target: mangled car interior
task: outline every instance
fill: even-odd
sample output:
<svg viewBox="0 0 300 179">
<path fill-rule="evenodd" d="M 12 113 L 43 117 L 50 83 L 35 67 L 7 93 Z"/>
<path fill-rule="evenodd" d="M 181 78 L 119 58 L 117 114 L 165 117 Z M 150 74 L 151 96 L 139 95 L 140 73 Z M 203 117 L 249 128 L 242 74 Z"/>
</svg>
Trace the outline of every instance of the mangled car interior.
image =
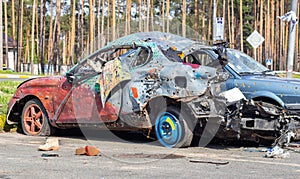
<svg viewBox="0 0 300 179">
<path fill-rule="evenodd" d="M 159 142 L 166 147 L 185 147 L 190 145 L 195 136 L 200 136 L 204 133 L 206 125 L 210 120 L 215 121 L 218 130 L 214 136 L 223 139 L 241 140 L 257 142 L 268 141 L 281 145 L 286 145 L 291 141 L 299 138 L 299 124 L 300 118 L 298 113 L 290 111 L 283 107 L 264 101 L 257 101 L 246 98 L 238 88 L 226 89 L 226 81 L 231 75 L 225 70 L 229 65 L 228 50 L 225 43 L 210 46 L 206 46 L 194 41 L 173 34 L 157 32 L 139 33 L 123 37 L 97 51 L 84 59 L 67 72 L 65 76 L 52 79 L 52 84 L 48 83 L 48 88 L 38 92 L 33 88 L 38 88 L 38 84 L 31 80 L 20 85 L 9 106 L 9 114 L 6 120 L 10 123 L 21 123 L 24 133 L 30 135 L 50 135 L 53 128 L 67 128 L 90 124 L 100 128 L 104 127 L 113 130 L 121 129 L 132 130 L 143 130 L 149 137 L 154 134 Z M 46 79 L 42 83 L 47 83 Z"/>
</svg>

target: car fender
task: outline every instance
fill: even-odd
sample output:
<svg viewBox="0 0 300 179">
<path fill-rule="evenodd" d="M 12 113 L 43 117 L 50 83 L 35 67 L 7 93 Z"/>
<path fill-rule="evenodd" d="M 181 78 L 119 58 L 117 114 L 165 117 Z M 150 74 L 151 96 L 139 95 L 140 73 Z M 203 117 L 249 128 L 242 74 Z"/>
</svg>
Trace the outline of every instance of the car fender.
<svg viewBox="0 0 300 179">
<path fill-rule="evenodd" d="M 273 100 L 277 102 L 281 107 L 285 107 L 285 103 L 275 94 L 269 91 L 257 91 L 254 93 L 250 94 L 249 99 L 262 98 L 268 98 Z"/>
<path fill-rule="evenodd" d="M 41 99 L 41 96 L 36 96 L 32 94 L 26 94 L 28 95 L 12 98 L 10 101 L 8 107 L 9 108 L 7 113 L 6 120 L 8 124 L 17 124 L 20 120 L 21 115 L 21 111 L 18 109 L 21 108 L 25 105 L 26 102 L 32 99 L 38 99 L 42 104 L 47 112 L 48 118 L 49 116 L 51 117 L 53 116 L 51 112 L 52 111 L 48 109 L 52 109 L 53 103 L 52 105 L 52 100 L 48 100 L 48 102 L 46 102 L 46 99 Z"/>
<path fill-rule="evenodd" d="M 7 124 L 12 125 L 12 124 L 16 124 L 18 123 L 17 121 L 19 120 L 11 120 L 12 110 L 15 106 L 16 104 L 20 99 L 17 99 L 15 98 L 10 101 L 8 107 L 9 105 L 9 107 L 6 117 Z"/>
</svg>

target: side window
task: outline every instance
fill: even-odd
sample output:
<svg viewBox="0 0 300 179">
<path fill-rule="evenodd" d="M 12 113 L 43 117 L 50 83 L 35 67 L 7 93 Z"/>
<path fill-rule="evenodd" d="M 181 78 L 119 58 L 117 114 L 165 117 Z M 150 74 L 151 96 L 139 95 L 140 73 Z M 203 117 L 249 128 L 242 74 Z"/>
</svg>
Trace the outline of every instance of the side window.
<svg viewBox="0 0 300 179">
<path fill-rule="evenodd" d="M 193 53 L 188 55 L 184 58 L 184 61 L 188 63 L 196 64 L 206 66 L 208 66 L 211 62 L 215 61 L 214 60 L 210 55 L 203 51 L 197 51 Z"/>
<path fill-rule="evenodd" d="M 196 59 L 193 55 L 189 55 L 185 57 L 184 60 L 187 64 L 188 63 L 196 64 L 200 65 L 200 63 L 197 59 L 197 57 Z"/>
<path fill-rule="evenodd" d="M 131 49 L 127 50 L 127 52 L 123 54 L 118 57 L 122 62 L 123 63 L 125 63 L 129 65 L 132 61 L 134 56 L 135 56 L 136 50 L 137 49 Z"/>
<path fill-rule="evenodd" d="M 213 58 L 212 58 L 206 53 L 202 51 L 201 51 L 197 53 L 197 57 L 201 65 L 207 66 L 208 64 L 214 61 Z"/>
<path fill-rule="evenodd" d="M 137 54 L 133 55 L 135 56 L 134 62 L 133 60 L 132 66 L 133 68 L 144 65 L 144 64 L 148 63 L 149 59 L 150 61 L 149 54 L 149 53 L 147 49 L 143 48 L 139 48 L 137 51 Z"/>
</svg>

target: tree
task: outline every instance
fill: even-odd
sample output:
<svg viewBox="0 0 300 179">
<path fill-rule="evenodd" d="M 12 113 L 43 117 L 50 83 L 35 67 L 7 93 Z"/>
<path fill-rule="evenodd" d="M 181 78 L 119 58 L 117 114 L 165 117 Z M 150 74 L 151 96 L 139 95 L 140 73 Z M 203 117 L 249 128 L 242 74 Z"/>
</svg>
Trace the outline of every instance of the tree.
<svg viewBox="0 0 300 179">
<path fill-rule="evenodd" d="M 167 22 L 166 20 L 167 25 L 166 23 L 167 28 L 166 32 L 169 32 L 169 28 L 170 16 L 170 0 L 167 0 L 166 3 L 166 16 Z"/>
<path fill-rule="evenodd" d="M 116 8 L 115 4 L 116 6 L 116 1 L 114 0 L 112 0 L 112 27 L 111 25 L 112 31 L 112 39 L 113 41 L 116 40 Z"/>
<path fill-rule="evenodd" d="M 56 2 L 56 22 L 54 26 L 55 32 L 55 36 L 54 42 L 55 46 L 54 51 L 54 56 L 53 61 L 55 72 L 60 72 L 59 66 L 61 62 L 60 57 L 60 25 L 61 6 L 61 2 L 62 1 L 58 0 Z"/>
<path fill-rule="evenodd" d="M 7 1 L 4 1 L 4 10 L 5 26 L 5 54 L 6 52 L 5 59 L 6 67 L 9 68 L 11 67 L 9 67 L 8 56 L 8 29 L 7 14 Z M 0 34 L 0 35 L 4 35 L 2 34 Z"/>
<path fill-rule="evenodd" d="M 164 13 L 165 9 L 165 2 L 166 1 L 162 0 L 162 7 L 161 11 L 162 25 L 162 31 L 165 32 L 165 11 Z"/>
<path fill-rule="evenodd" d="M 31 56 L 30 54 L 31 60 L 31 74 L 35 73 L 34 72 L 34 57 L 35 41 L 34 43 L 35 39 L 35 32 L 34 34 L 35 28 L 35 16 L 36 12 L 35 14 L 36 8 L 36 0 L 33 0 L 32 11 L 32 17 L 31 32 Z"/>
<path fill-rule="evenodd" d="M 242 52 L 243 50 L 243 0 L 240 0 L 240 20 L 239 18 L 240 22 L 240 48 Z"/>
<path fill-rule="evenodd" d="M 89 0 L 89 43 L 90 41 L 89 46 L 89 51 L 91 54 L 94 50 L 94 0 Z"/>
<path fill-rule="evenodd" d="M 186 35 L 186 0 L 183 0 L 182 9 L 182 36 L 185 37 Z"/>
<path fill-rule="evenodd" d="M 139 11 L 139 32 L 141 32 L 143 28 L 142 27 L 142 0 L 140 0 L 138 1 Z"/>
<path fill-rule="evenodd" d="M 130 28 L 131 20 L 131 0 L 127 0 L 126 5 L 126 15 L 125 30 L 125 35 L 130 34 L 131 30 Z"/>
<path fill-rule="evenodd" d="M 2 36 L 3 32 L 1 27 L 3 26 L 2 23 L 3 25 L 2 21 L 3 23 L 2 12 L 2 0 L 0 0 L 0 70 L 4 69 L 3 68 L 3 34 Z"/>
<path fill-rule="evenodd" d="M 50 22 L 48 43 L 47 53 L 48 65 L 48 71 L 50 68 L 50 64 L 53 64 L 53 44 L 54 40 L 52 39 L 54 39 L 53 24 L 53 19 L 52 21 L 53 13 L 53 1 L 51 0 L 50 3 L 50 16 L 49 20 Z"/>
<path fill-rule="evenodd" d="M 45 0 L 41 0 L 40 5 L 40 35 L 39 40 L 41 49 L 40 47 L 39 57 L 41 66 L 41 73 L 44 74 L 45 74 L 44 67 L 45 62 L 44 58 L 45 48 L 45 13 L 46 3 L 45 5 L 46 1 Z"/>
<path fill-rule="evenodd" d="M 16 40 L 15 25 L 16 24 L 15 19 L 15 7 L 14 3 L 15 5 L 14 0 L 11 0 L 12 4 L 11 10 L 12 8 L 11 13 L 12 11 L 12 37 L 15 41 Z"/>
<path fill-rule="evenodd" d="M 24 0 L 20 0 L 19 3 L 19 8 L 21 11 L 20 13 L 18 10 L 18 26 L 19 28 L 17 30 L 17 36 L 18 34 L 17 43 L 17 51 L 18 49 L 17 55 L 17 59 L 16 70 L 19 71 L 20 71 L 21 67 L 21 62 L 23 62 L 22 55 L 21 51 L 22 52 L 24 53 L 20 47 L 23 47 L 23 21 L 24 7 L 23 9 L 24 4 Z"/>
<path fill-rule="evenodd" d="M 195 0 L 194 9 L 195 7 L 195 12 L 194 25 L 194 29 L 198 34 L 199 32 L 199 16 L 198 9 L 199 11 L 198 4 L 199 3 L 198 0 Z"/>
<path fill-rule="evenodd" d="M 105 2 L 106 1 L 102 0 L 102 9 L 101 24 L 101 34 L 103 38 L 104 36 L 104 10 Z M 103 47 L 105 43 L 105 39 L 101 40 L 101 47 Z"/>
<path fill-rule="evenodd" d="M 76 0 L 73 0 L 72 3 L 72 10 L 71 25 L 71 29 L 70 44 L 70 59 L 71 65 L 74 65 L 74 55 L 75 53 L 74 54 L 75 44 L 75 29 L 76 25 L 75 22 L 76 24 L 75 20 L 76 20 L 75 16 L 76 4 Z"/>
<path fill-rule="evenodd" d="M 65 0 L 35 0 L 36 7 L 34 12 L 33 10 L 33 2 L 20 0 L 19 3 L 21 8 L 17 15 L 19 24 L 17 30 L 18 41 L 19 47 L 25 47 L 18 51 L 18 60 L 16 70 L 20 69 L 20 61 L 29 63 L 38 56 L 39 65 L 43 67 L 46 60 L 51 64 L 61 64 L 60 53 L 63 49 L 64 64 L 73 65 L 80 55 L 85 55 L 81 52 L 91 52 L 95 49 L 101 47 L 106 43 L 119 37 L 125 35 L 138 31 L 147 31 L 158 30 L 175 33 L 190 38 L 196 38 L 207 42 L 211 39 L 212 31 L 212 0 L 186 0 L 182 1 L 176 0 L 164 0 L 160 1 L 154 0 L 128 0 L 124 1 L 120 0 L 72 0 L 70 4 Z M 218 9 L 218 15 L 224 17 L 225 23 L 225 29 L 224 37 L 230 41 L 231 47 L 241 49 L 247 54 L 256 56 L 258 61 L 264 63 L 263 59 L 272 58 L 274 62 L 274 69 L 285 70 L 286 62 L 286 55 L 288 40 L 288 28 L 287 23 L 281 21 L 275 17 L 283 15 L 290 10 L 289 0 L 280 0 L 276 1 L 272 0 L 218 0 L 218 7 L 223 7 Z M 6 34 L 15 38 L 15 14 L 18 8 L 15 9 L 15 0 L 7 1 L 7 23 Z M 246 39 L 254 30 L 256 30 L 265 38 L 265 42 L 255 50 L 247 43 Z M 296 42 L 298 44 L 295 50 L 297 58 L 299 51 L 299 32 L 298 25 L 296 31 L 297 35 Z M 199 33 L 199 37 L 194 36 L 186 27 L 192 28 Z M 116 22 L 119 24 L 124 23 L 126 28 L 116 28 Z M 38 41 L 31 39 L 33 35 L 38 38 Z M 295 65 L 300 71 L 300 63 Z M 174 23 L 176 19 L 180 20 L 179 24 Z M 31 28 L 34 22 L 34 34 Z M 33 19 L 33 11 L 35 14 L 35 19 Z M 131 26 L 136 23 L 136 27 Z M 6 19 L 3 19 L 3 25 Z"/>
</svg>

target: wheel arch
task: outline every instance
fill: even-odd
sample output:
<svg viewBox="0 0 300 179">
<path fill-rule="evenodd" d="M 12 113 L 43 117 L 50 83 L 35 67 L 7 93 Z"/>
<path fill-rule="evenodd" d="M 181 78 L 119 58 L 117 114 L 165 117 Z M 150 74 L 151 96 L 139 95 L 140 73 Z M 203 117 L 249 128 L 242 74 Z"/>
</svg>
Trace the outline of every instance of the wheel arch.
<svg viewBox="0 0 300 179">
<path fill-rule="evenodd" d="M 252 98 L 254 101 L 261 101 L 273 104 L 278 106 L 285 107 L 285 106 L 282 100 L 277 100 L 273 98 L 266 96 L 260 96 Z"/>
<path fill-rule="evenodd" d="M 146 105 L 146 109 L 149 115 L 152 126 L 155 125 L 155 121 L 153 121 L 154 117 L 157 114 L 153 111 L 159 111 L 163 108 L 165 108 L 166 110 L 167 106 L 175 105 L 174 106 L 180 107 L 184 106 L 184 108 L 188 107 L 188 106 L 185 102 L 181 102 L 180 100 L 173 98 L 172 98 L 168 96 L 158 96 L 154 98 L 150 99 Z"/>
<path fill-rule="evenodd" d="M 6 120 L 8 124 L 16 124 L 20 123 L 21 119 L 22 111 L 24 107 L 27 102 L 33 99 L 36 99 L 40 101 L 43 106 L 45 106 L 44 105 L 40 99 L 37 96 L 33 95 L 28 95 L 15 102 L 8 112 L 7 119 L 8 120 Z"/>
<path fill-rule="evenodd" d="M 256 100 L 261 100 L 265 102 L 269 102 L 271 103 L 282 107 L 285 108 L 285 104 L 280 97 L 273 93 L 274 92 L 266 91 L 256 91 L 255 93 L 249 96 L 249 98 L 258 101 Z"/>
</svg>

